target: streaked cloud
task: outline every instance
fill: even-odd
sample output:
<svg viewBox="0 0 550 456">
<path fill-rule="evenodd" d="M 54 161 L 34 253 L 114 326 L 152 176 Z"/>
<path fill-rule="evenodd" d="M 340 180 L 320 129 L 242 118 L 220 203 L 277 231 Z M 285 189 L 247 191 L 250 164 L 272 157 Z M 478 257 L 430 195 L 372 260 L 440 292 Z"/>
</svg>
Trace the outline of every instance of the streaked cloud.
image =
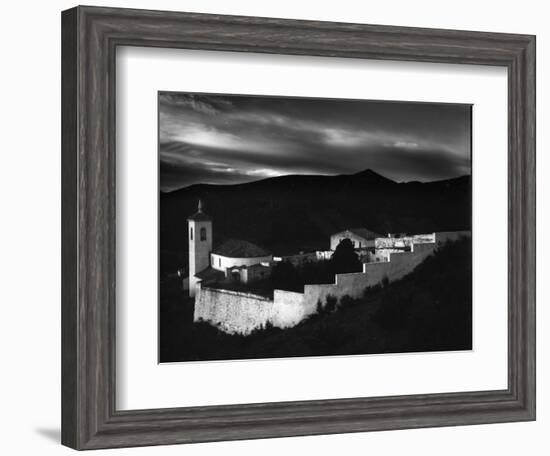
<svg viewBox="0 0 550 456">
<path fill-rule="evenodd" d="M 248 96 L 205 95 L 180 93 L 160 93 L 159 98 L 159 147 L 162 191 L 169 191 L 198 183 L 239 183 L 288 174 L 332 174 L 353 173 L 369 168 L 397 181 L 410 180 L 423 181 L 448 178 L 470 173 L 470 105 L 384 102 Z"/>
</svg>

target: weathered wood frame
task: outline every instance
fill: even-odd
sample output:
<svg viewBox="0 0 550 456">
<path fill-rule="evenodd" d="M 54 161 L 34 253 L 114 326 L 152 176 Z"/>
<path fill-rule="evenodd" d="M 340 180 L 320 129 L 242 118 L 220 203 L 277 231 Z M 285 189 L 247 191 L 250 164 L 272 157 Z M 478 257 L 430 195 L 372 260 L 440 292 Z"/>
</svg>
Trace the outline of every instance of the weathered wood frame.
<svg viewBox="0 0 550 456">
<path fill-rule="evenodd" d="M 516 421 L 535 420 L 535 36 L 290 20 L 91 7 L 79 7 L 62 12 L 62 443 L 76 449 L 86 449 L 289 436 Z M 120 45 L 380 59 L 505 66 L 508 70 L 509 104 L 509 261 L 508 388 L 504 390 L 386 397 L 124 411 L 115 410 L 115 52 Z"/>
</svg>

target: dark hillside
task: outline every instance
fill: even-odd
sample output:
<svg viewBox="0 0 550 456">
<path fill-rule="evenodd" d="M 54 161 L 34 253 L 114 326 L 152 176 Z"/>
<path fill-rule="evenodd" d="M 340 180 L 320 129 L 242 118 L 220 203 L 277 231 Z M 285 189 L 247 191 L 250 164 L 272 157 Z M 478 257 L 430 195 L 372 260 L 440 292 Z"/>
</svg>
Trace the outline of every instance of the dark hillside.
<svg viewBox="0 0 550 456">
<path fill-rule="evenodd" d="M 276 255 L 311 249 L 328 249 L 330 234 L 351 227 L 365 227 L 378 233 L 397 232 L 422 232 L 471 229 L 471 180 L 469 176 L 443 181 L 424 183 L 417 182 L 396 183 L 370 170 L 351 175 L 328 176 L 289 175 L 236 185 L 196 185 L 172 192 L 160 194 L 160 227 L 161 271 L 172 271 L 187 264 L 187 217 L 195 212 L 198 198 L 202 199 L 207 213 L 213 217 L 214 244 L 229 238 L 245 239 L 269 249 Z"/>
</svg>

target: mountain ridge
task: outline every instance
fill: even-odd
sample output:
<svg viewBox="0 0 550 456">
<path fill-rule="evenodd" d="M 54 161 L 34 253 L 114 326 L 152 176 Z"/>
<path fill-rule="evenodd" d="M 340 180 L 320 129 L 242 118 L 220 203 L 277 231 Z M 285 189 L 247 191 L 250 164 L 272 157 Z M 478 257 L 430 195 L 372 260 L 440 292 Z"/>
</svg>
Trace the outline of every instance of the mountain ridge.
<svg viewBox="0 0 550 456">
<path fill-rule="evenodd" d="M 240 186 L 264 182 L 296 179 L 305 178 L 315 179 L 332 178 L 338 178 L 342 179 L 347 178 L 367 178 L 373 181 L 383 182 L 396 185 L 413 183 L 426 184 L 441 182 L 453 181 L 457 179 L 470 178 L 470 175 L 462 175 L 451 178 L 432 180 L 434 181 L 395 181 L 377 172 L 370 168 L 357 172 L 346 174 L 325 175 L 321 174 L 291 174 L 267 177 L 247 182 L 231 184 L 203 183 L 198 183 L 185 187 L 168 191 L 160 191 L 161 194 L 172 194 L 176 192 L 184 191 L 200 187 L 211 186 L 219 187 Z"/>
</svg>

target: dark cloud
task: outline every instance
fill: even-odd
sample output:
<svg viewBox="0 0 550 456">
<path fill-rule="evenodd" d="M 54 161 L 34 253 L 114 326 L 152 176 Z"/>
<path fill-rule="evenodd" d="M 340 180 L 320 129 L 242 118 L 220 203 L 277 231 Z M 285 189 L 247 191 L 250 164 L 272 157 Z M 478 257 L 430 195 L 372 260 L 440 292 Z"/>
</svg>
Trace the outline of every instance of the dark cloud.
<svg viewBox="0 0 550 456">
<path fill-rule="evenodd" d="M 418 180 L 424 181 L 454 177 L 470 173 L 470 161 L 471 109 L 470 105 L 297 98 L 185 94 L 181 93 L 160 93 L 159 98 L 159 137 L 161 190 L 168 191 L 198 183 L 240 183 L 284 174 L 332 174 L 353 173 L 369 168 L 397 181 Z"/>
</svg>

